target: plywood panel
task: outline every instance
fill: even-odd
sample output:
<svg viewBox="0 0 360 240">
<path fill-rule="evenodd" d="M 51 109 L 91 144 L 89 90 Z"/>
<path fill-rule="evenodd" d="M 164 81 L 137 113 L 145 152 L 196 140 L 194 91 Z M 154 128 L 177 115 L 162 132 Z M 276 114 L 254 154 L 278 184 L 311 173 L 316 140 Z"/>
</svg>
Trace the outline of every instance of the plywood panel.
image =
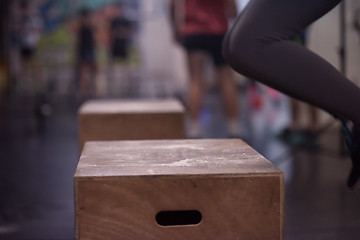
<svg viewBox="0 0 360 240">
<path fill-rule="evenodd" d="M 79 110 L 78 117 L 79 146 L 81 150 L 86 141 L 134 140 L 149 139 L 181 139 L 185 137 L 184 122 L 184 110 L 181 104 L 175 100 L 93 100 L 85 103 Z"/>
<path fill-rule="evenodd" d="M 79 162 L 75 177 L 76 225 L 77 239 L 211 239 L 249 239 L 282 239 L 283 213 L 283 173 L 241 140 L 173 140 L 165 141 L 153 140 L 145 141 L 94 142 L 87 143 Z M 159 211 L 173 211 L 177 210 L 198 210 L 202 215 L 201 223 L 194 225 L 164 227 L 158 224 L 154 218 Z"/>
</svg>

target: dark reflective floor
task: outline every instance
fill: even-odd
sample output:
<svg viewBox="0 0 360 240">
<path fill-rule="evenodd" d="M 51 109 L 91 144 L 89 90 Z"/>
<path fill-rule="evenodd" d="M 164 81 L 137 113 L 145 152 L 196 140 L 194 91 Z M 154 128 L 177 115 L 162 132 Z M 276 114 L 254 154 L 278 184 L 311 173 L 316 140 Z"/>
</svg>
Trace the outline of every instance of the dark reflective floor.
<svg viewBox="0 0 360 240">
<path fill-rule="evenodd" d="M 77 121 L 76 117 L 78 105 L 74 97 L 57 97 L 53 99 L 53 113 L 44 119 L 35 112 L 36 101 L 28 97 L 2 97 L 0 106 L 0 239 L 6 240 L 17 239 L 74 239 L 73 175 L 75 170 L 78 156 L 77 143 Z M 247 142 L 285 172 L 285 240 L 302 240 L 306 239 L 319 240 L 360 239 L 360 192 L 350 194 L 344 186 L 350 165 L 348 157 L 340 154 L 340 135 L 338 130 L 326 129 L 318 138 L 318 147 L 291 145 L 280 140 L 276 136 L 285 125 L 289 117 L 287 104 L 283 97 L 275 101 L 266 101 L 262 107 L 256 110 L 249 108 L 245 98 L 239 96 L 239 107 L 243 115 L 241 122 L 244 138 Z M 205 137 L 221 138 L 226 136 L 223 127 L 224 119 L 221 112 L 217 91 L 212 91 L 207 94 L 201 116 L 205 131 Z M 240 88 L 239 95 L 244 96 L 244 90 Z"/>
</svg>

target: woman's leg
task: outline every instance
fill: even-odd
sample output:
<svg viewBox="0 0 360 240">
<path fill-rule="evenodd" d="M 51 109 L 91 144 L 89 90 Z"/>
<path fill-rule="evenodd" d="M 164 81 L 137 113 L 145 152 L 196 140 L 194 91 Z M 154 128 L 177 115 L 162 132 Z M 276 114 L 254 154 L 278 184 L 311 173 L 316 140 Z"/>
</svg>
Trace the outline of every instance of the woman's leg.
<svg viewBox="0 0 360 240">
<path fill-rule="evenodd" d="M 310 24 L 335 7 L 342 0 L 252 0 L 245 10 L 239 17 L 225 38 L 223 48 L 224 56 L 232 67 L 237 71 L 252 78 L 260 81 L 291 96 L 319 107 L 333 114 L 343 120 L 352 120 L 355 125 L 352 132 L 346 130 L 349 148 L 352 161 L 352 167 L 347 184 L 350 189 L 356 190 L 360 185 L 360 89 L 346 78 L 330 64 L 312 52 L 292 41 L 300 33 Z"/>
<path fill-rule="evenodd" d="M 252 0 L 248 6 L 238 18 L 234 25 L 225 38 L 223 50 L 225 58 L 235 70 L 254 79 L 256 79 L 289 95 L 319 107 L 341 118 L 348 119 L 360 124 L 360 111 L 359 104 L 353 103 L 360 103 L 360 89 L 346 78 L 331 65 L 315 54 L 303 47 L 293 42 L 292 39 L 299 35 L 307 26 L 335 7 L 342 0 Z"/>
</svg>

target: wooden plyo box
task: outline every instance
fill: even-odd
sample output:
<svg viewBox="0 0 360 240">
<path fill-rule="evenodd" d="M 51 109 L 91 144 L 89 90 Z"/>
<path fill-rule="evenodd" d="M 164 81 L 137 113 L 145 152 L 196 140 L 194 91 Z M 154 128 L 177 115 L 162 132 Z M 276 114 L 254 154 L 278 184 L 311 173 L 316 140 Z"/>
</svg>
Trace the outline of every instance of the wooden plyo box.
<svg viewBox="0 0 360 240">
<path fill-rule="evenodd" d="M 283 225 L 283 173 L 270 162 L 239 139 L 222 139 L 218 140 L 160 140 L 97 142 L 87 142 L 80 158 L 74 178 L 75 190 L 76 239 L 166 240 L 192 240 L 277 240 L 282 239 Z"/>
<path fill-rule="evenodd" d="M 176 100 L 171 99 L 169 100 L 92 100 L 84 103 L 79 110 L 78 115 L 78 133 L 80 150 L 82 149 L 86 141 L 100 141 L 123 140 L 165 139 L 181 139 L 185 138 L 184 116 L 184 107 Z"/>
</svg>

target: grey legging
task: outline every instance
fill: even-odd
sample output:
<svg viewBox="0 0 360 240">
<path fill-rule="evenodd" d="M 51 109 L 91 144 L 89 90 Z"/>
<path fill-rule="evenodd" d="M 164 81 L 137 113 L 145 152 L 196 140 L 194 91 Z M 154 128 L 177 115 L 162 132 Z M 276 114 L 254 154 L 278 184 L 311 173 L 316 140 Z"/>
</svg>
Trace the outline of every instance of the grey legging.
<svg viewBox="0 0 360 240">
<path fill-rule="evenodd" d="M 348 119 L 360 125 L 360 89 L 346 78 L 332 66 L 317 55 L 291 40 L 296 37 L 310 24 L 335 7 L 342 0 L 252 0 L 236 21 L 225 37 L 223 47 L 223 55 L 230 65 L 237 71 L 247 76 L 262 82 L 289 95 L 319 107 L 344 120 Z"/>
</svg>

